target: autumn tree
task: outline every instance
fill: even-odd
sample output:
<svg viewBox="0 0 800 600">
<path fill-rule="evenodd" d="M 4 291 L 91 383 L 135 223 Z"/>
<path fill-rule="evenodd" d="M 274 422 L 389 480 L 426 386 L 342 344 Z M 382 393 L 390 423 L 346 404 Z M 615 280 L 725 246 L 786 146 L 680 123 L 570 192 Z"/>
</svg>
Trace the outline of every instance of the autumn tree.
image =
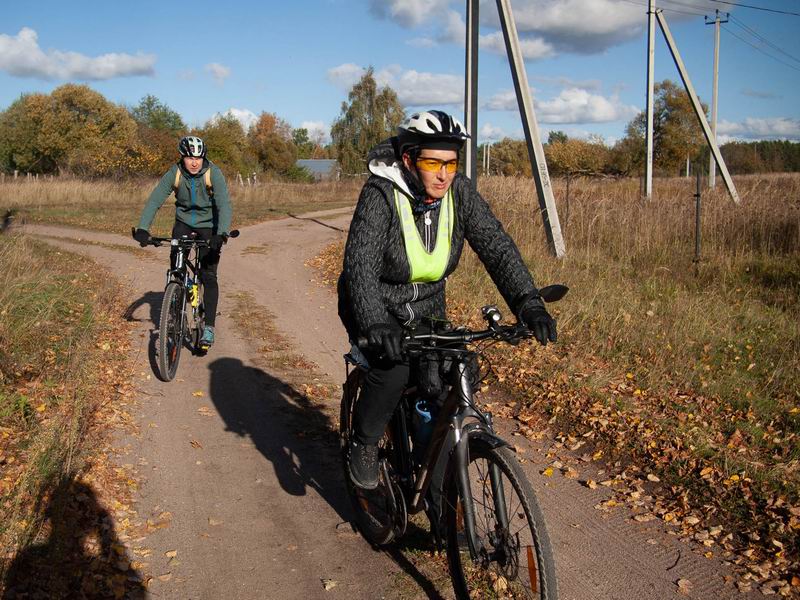
<svg viewBox="0 0 800 600">
<path fill-rule="evenodd" d="M 544 147 L 549 171 L 552 175 L 566 177 L 570 179 L 582 176 L 595 176 L 603 174 L 606 170 L 609 157 L 609 150 L 601 138 L 595 137 L 588 140 L 555 138 L 559 141 L 550 142 Z"/>
<path fill-rule="evenodd" d="M 170 165 L 177 160 L 177 146 L 179 139 L 187 132 L 187 127 L 180 115 L 153 95 L 145 95 L 137 105 L 128 110 L 137 124 L 137 135 L 141 144 L 157 155 L 158 159 L 153 168 L 153 172 L 146 174 L 158 176 L 168 169 Z"/>
<path fill-rule="evenodd" d="M 83 85 L 67 84 L 55 89 L 50 95 L 35 94 L 23 96 L 8 109 L 0 120 L 0 138 L 5 140 L 3 154 L 6 158 L 6 167 L 32 172 L 50 172 L 67 171 L 86 176 L 97 176 L 136 172 L 153 157 L 137 143 L 135 122 L 124 108 L 108 101 L 101 94 Z M 18 125 L 11 122 L 18 119 Z"/>
<path fill-rule="evenodd" d="M 509 138 L 505 138 L 491 145 L 490 156 L 490 172 L 494 174 L 499 174 L 509 176 L 525 176 L 530 177 L 532 173 L 525 140 L 516 140 Z"/>
<path fill-rule="evenodd" d="M 371 66 L 358 82 L 350 90 L 347 102 L 342 102 L 340 115 L 331 128 L 331 138 L 340 166 L 345 173 L 362 173 L 366 171 L 366 158 L 369 150 L 383 140 L 394 134 L 404 117 L 404 110 L 398 99 L 397 94 L 388 86 L 379 90 Z"/>
<path fill-rule="evenodd" d="M 655 85 L 653 121 L 654 167 L 669 174 L 676 174 L 680 171 L 687 158 L 696 160 L 705 143 L 701 128 L 687 93 L 672 81 L 665 80 Z M 630 122 L 627 129 L 627 136 L 644 141 L 646 130 L 646 113 L 644 110 Z M 707 112 L 707 107 L 703 104 L 703 110 Z"/>
<path fill-rule="evenodd" d="M 229 176 L 238 173 L 248 173 L 256 169 L 257 163 L 249 147 L 245 131 L 240 121 L 231 115 L 217 115 L 210 119 L 201 129 L 191 132 L 203 138 L 206 145 L 209 159 L 215 163 Z"/>
<path fill-rule="evenodd" d="M 273 113 L 262 112 L 257 121 L 252 125 L 248 134 L 248 141 L 261 168 L 267 173 L 275 175 L 286 175 L 295 164 L 297 157 L 297 149 L 293 140 L 293 130 L 290 124 Z"/>
</svg>

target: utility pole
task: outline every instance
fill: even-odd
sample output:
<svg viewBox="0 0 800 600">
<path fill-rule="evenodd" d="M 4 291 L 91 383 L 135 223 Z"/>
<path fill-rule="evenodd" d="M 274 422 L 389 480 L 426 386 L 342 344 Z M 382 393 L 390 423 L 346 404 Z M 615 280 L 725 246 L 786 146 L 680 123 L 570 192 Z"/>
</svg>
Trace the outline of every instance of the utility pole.
<svg viewBox="0 0 800 600">
<path fill-rule="evenodd" d="M 477 100 L 478 92 L 478 61 L 479 39 L 479 0 L 467 0 L 466 13 L 466 50 L 465 81 L 465 100 L 464 115 L 465 125 L 471 137 L 467 142 L 465 156 L 465 173 L 472 181 L 477 186 L 478 130 Z"/>
<path fill-rule="evenodd" d="M 653 107 L 654 85 L 655 25 L 655 0 L 649 0 L 648 5 L 648 45 L 647 78 L 646 119 L 646 161 L 645 184 L 645 196 L 648 200 L 652 198 L 653 158 Z"/>
<path fill-rule="evenodd" d="M 716 9 L 716 14 L 714 19 L 710 20 L 706 16 L 705 21 L 707 25 L 715 24 L 715 40 L 713 66 L 712 110 L 711 117 L 711 126 L 712 136 L 716 143 L 717 113 L 718 76 L 719 58 L 720 34 L 720 24 L 728 22 L 728 18 L 721 20 L 720 15 L 720 11 Z M 715 188 L 716 164 L 713 153 L 710 153 L 708 187 L 711 189 Z"/>
<path fill-rule="evenodd" d="M 497 0 L 499 16 L 518 104 L 520 109 L 528 153 L 545 231 L 551 252 L 558 258 L 564 258 L 566 251 L 547 165 L 538 124 L 536 120 L 534 106 L 516 25 L 511 6 L 511 0 Z"/>
</svg>

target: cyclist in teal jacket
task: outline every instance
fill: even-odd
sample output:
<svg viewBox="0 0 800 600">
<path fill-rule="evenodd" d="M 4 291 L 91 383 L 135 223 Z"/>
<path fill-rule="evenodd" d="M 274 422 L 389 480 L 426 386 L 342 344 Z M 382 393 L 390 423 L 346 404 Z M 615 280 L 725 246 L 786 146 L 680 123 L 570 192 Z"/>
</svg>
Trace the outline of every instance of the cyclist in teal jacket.
<svg viewBox="0 0 800 600">
<path fill-rule="evenodd" d="M 200 238 L 209 242 L 209 247 L 200 250 L 201 265 L 200 280 L 204 287 L 204 301 L 206 309 L 206 325 L 200 341 L 201 345 L 209 346 L 213 344 L 215 335 L 215 323 L 219 294 L 217 270 L 223 244 L 227 242 L 232 216 L 232 208 L 225 179 L 220 169 L 206 158 L 207 149 L 202 139 L 193 135 L 181 138 L 179 145 L 181 160 L 166 172 L 150 195 L 142 213 L 134 238 L 144 247 L 151 238 L 149 230 L 156 213 L 170 195 L 175 194 L 176 217 L 171 237 L 178 237 L 195 233 Z M 174 251 L 170 259 L 174 260 Z"/>
</svg>

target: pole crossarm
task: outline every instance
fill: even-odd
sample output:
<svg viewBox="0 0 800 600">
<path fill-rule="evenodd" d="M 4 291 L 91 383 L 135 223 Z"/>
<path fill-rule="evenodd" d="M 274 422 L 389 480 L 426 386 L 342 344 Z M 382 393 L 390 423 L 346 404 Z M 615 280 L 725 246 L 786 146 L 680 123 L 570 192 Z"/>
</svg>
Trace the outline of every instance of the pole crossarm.
<svg viewBox="0 0 800 600">
<path fill-rule="evenodd" d="M 566 251 L 556 207 L 539 128 L 535 116 L 533 103 L 516 26 L 512 12 L 510 0 L 496 0 L 517 98 L 521 114 L 524 133 L 545 231 L 551 251 L 558 258 L 565 256 Z"/>
<path fill-rule="evenodd" d="M 710 127 L 704 111 L 694 89 L 670 30 L 662 11 L 658 10 L 655 15 L 663 34 L 691 101 L 707 142 L 721 173 L 723 179 L 734 203 L 739 205 L 740 199 Z"/>
</svg>

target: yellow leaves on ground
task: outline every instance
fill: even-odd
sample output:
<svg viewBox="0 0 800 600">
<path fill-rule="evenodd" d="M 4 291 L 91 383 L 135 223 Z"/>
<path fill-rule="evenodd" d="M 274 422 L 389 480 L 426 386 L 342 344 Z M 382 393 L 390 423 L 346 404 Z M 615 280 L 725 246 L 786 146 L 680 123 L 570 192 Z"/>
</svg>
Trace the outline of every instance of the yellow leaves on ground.
<svg viewBox="0 0 800 600">
<path fill-rule="evenodd" d="M 197 397 L 202 397 L 205 395 L 203 391 L 199 390 L 192 392 L 192 396 Z"/>
</svg>

